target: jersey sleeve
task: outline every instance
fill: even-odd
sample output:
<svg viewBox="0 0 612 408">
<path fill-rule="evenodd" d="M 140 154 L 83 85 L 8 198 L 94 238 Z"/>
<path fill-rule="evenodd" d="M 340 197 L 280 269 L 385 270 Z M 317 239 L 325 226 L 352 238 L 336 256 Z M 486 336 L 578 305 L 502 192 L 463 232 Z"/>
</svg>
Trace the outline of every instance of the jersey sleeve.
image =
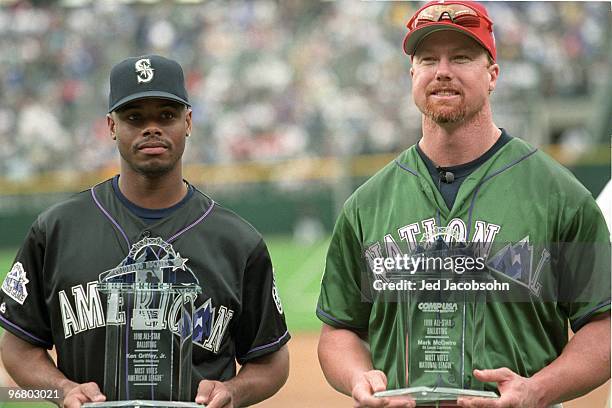
<svg viewBox="0 0 612 408">
<path fill-rule="evenodd" d="M 243 285 L 242 310 L 237 326 L 236 341 L 236 353 L 238 364 L 243 364 L 253 359 L 279 350 L 290 338 L 285 319 L 279 293 L 276 284 L 270 256 L 263 239 L 250 255 L 246 265 Z"/>
<path fill-rule="evenodd" d="M 43 266 L 45 254 L 44 237 L 36 221 L 32 226 L 27 236 L 2 284 L 0 292 L 0 326 L 20 338 L 36 346 L 52 349 L 53 344 L 49 317 L 44 294 Z"/>
<path fill-rule="evenodd" d="M 564 235 L 560 251 L 560 265 L 562 272 L 562 278 L 560 285 L 561 307 L 567 315 L 573 331 L 576 332 L 592 318 L 610 310 L 611 276 L 610 260 L 611 258 L 609 234 L 605 221 L 594 199 L 589 196 L 583 203 L 572 219 Z"/>
<path fill-rule="evenodd" d="M 318 318 L 325 323 L 335 327 L 344 328 L 360 331 L 367 330 L 371 307 L 371 302 L 367 300 L 361 290 L 363 274 L 365 272 L 364 257 L 361 243 L 347 217 L 344 210 L 336 222 L 327 255 L 325 267 L 316 313 Z"/>
</svg>

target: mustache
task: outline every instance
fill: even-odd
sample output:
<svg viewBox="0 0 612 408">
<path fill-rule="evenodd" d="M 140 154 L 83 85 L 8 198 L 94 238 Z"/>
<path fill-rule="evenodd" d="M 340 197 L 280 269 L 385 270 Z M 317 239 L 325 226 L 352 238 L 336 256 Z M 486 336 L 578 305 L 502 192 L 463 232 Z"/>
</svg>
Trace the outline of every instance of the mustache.
<svg viewBox="0 0 612 408">
<path fill-rule="evenodd" d="M 134 145 L 135 150 L 136 149 L 140 149 L 144 147 L 163 147 L 168 148 L 170 145 L 167 141 L 161 138 L 154 136 L 152 137 L 148 137 Z"/>
<path fill-rule="evenodd" d="M 451 92 L 456 93 L 459 95 L 463 95 L 461 89 L 455 87 L 449 86 L 439 86 L 433 85 L 435 86 L 431 86 L 426 89 L 427 95 L 429 95 L 441 92 Z"/>
</svg>

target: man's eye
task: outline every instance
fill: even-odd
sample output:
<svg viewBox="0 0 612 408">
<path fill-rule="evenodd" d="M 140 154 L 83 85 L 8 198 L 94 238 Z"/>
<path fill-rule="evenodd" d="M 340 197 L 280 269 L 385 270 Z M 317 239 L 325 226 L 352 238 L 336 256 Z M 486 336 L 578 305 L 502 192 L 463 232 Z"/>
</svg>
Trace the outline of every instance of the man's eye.
<svg viewBox="0 0 612 408">
<path fill-rule="evenodd" d="M 421 63 L 426 65 L 433 64 L 435 62 L 435 58 L 431 57 L 425 57 L 421 59 Z"/>
<path fill-rule="evenodd" d="M 467 62 L 471 60 L 467 55 L 459 55 L 454 57 L 454 60 L 458 62 Z"/>
<path fill-rule="evenodd" d="M 140 115 L 136 114 L 129 114 L 127 117 L 128 120 L 131 121 L 135 121 L 140 119 Z"/>
<path fill-rule="evenodd" d="M 176 116 L 173 112 L 168 111 L 164 111 L 161 116 L 162 116 L 162 118 L 167 120 L 172 119 Z"/>
</svg>

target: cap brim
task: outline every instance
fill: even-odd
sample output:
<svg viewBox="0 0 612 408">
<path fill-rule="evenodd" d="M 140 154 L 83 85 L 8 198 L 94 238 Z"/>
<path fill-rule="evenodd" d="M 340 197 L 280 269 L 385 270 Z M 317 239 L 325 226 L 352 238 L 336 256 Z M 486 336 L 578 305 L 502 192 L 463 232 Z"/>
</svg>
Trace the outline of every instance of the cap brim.
<svg viewBox="0 0 612 408">
<path fill-rule="evenodd" d="M 175 101 L 183 104 L 191 108 L 191 104 L 187 101 L 181 98 L 176 95 L 170 93 L 157 91 L 147 91 L 130 95 L 118 101 L 109 109 L 109 113 L 114 111 L 126 104 L 135 100 L 146 99 L 150 98 L 157 99 L 165 99 Z"/>
<path fill-rule="evenodd" d="M 434 22 L 422 26 L 409 33 L 404 40 L 403 48 L 405 53 L 412 56 L 420 43 L 429 35 L 435 32 L 448 30 L 462 33 L 473 39 L 484 48 L 488 51 L 487 47 L 471 32 L 465 28 L 448 22 Z"/>
</svg>

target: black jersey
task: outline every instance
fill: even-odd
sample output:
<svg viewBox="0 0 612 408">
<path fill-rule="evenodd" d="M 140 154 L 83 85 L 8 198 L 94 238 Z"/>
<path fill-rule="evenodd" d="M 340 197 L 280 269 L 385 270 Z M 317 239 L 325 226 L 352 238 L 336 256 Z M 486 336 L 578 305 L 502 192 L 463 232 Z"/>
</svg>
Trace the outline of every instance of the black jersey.
<svg viewBox="0 0 612 408">
<path fill-rule="evenodd" d="M 193 375 L 192 392 L 194 399 L 200 379 L 226 381 L 236 375 L 235 360 L 242 364 L 277 350 L 290 339 L 275 283 L 270 256 L 261 235 L 249 224 L 196 189 L 194 195 L 182 207 L 166 217 L 149 224 L 128 210 L 116 196 L 110 179 L 43 212 L 33 224 L 0 291 L 0 325 L 15 335 L 37 346 L 49 348 L 57 347 L 58 367 L 69 379 L 81 383 L 92 381 L 103 387 L 106 302 L 105 295 L 96 290 L 100 273 L 116 267 L 131 254 L 148 249 L 159 257 L 172 258 L 179 257 L 197 277 L 203 290 L 196 301 L 193 323 Z"/>
</svg>

